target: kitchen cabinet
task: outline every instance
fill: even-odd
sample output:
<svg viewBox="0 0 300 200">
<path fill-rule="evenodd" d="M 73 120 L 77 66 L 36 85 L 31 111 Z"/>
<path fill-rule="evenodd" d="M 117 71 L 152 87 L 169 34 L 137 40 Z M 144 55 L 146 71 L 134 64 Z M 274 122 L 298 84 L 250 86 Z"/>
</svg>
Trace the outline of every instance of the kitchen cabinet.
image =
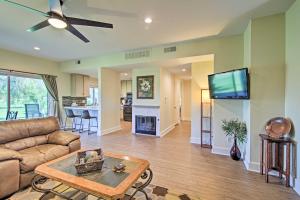
<svg viewBox="0 0 300 200">
<path fill-rule="evenodd" d="M 132 92 L 132 81 L 130 80 L 122 80 L 121 83 L 121 97 L 126 97 L 126 95 L 128 92 Z"/>
<path fill-rule="evenodd" d="M 71 74 L 71 95 L 74 97 L 85 97 L 89 96 L 89 84 L 90 86 L 89 80 L 89 76 L 78 74 Z"/>
</svg>

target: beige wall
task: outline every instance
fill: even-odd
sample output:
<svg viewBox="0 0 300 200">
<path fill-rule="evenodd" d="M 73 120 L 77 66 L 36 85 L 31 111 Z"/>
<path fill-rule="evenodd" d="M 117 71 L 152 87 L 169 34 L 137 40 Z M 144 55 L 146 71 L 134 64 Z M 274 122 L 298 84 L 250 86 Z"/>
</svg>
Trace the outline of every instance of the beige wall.
<svg viewBox="0 0 300 200">
<path fill-rule="evenodd" d="M 295 132 L 295 139 L 298 145 L 297 146 L 296 158 L 297 164 L 296 162 L 297 167 L 296 172 L 297 176 L 294 187 L 296 191 L 300 194 L 300 149 L 299 145 L 300 139 L 300 94 L 299 90 L 300 86 L 299 76 L 300 74 L 300 57 L 299 59 L 300 51 L 300 5 L 300 1 L 298 0 L 294 4 L 289 10 L 286 14 L 286 100 L 285 104 L 286 114 L 287 117 L 291 118 L 294 124 Z"/>
<path fill-rule="evenodd" d="M 191 80 L 182 80 L 181 95 L 182 104 L 181 105 L 181 119 L 185 121 L 191 121 Z"/>
<path fill-rule="evenodd" d="M 176 124 L 180 123 L 180 114 L 181 98 L 181 86 L 182 80 L 176 76 L 174 76 L 174 108 L 173 123 Z"/>
<path fill-rule="evenodd" d="M 98 132 L 102 134 L 102 135 L 110 133 L 121 129 L 120 124 L 120 90 L 121 90 L 119 73 L 110 69 L 100 68 L 98 71 L 98 78 L 99 96 L 99 100 L 100 104 L 99 109 L 99 124 L 101 125 Z"/>
<path fill-rule="evenodd" d="M 209 61 L 211 62 L 205 62 L 193 63 L 192 66 L 192 71 L 191 92 L 191 117 L 192 115 L 191 122 L 191 142 L 194 143 L 200 143 L 201 141 L 200 137 L 201 129 L 201 89 L 208 89 L 208 75 L 213 73 L 214 69 L 213 68 L 213 61 Z"/>
<path fill-rule="evenodd" d="M 181 87 L 178 87 L 178 80 L 175 76 L 165 69 L 161 67 L 160 74 L 160 125 L 161 135 L 162 135 L 173 129 L 175 125 L 178 121 L 178 117 L 179 113 L 177 112 L 177 108 L 176 104 L 179 102 L 177 101 L 180 97 L 180 92 L 179 94 L 178 90 Z"/>
<path fill-rule="evenodd" d="M 0 68 L 3 68 L 13 70 L 17 70 L 21 71 L 37 73 L 53 75 L 57 76 L 57 81 L 59 97 L 61 109 L 63 115 L 64 117 L 64 112 L 62 109 L 62 96 L 70 96 L 71 87 L 70 74 L 62 72 L 57 62 L 55 62 L 48 60 L 36 57 L 30 56 L 9 51 L 1 49 L 0 50 Z"/>
<path fill-rule="evenodd" d="M 259 148 L 257 148 L 260 143 L 259 134 L 263 131 L 265 123 L 270 119 L 277 116 L 284 116 L 285 111 L 284 107 L 285 101 L 285 18 L 283 14 L 270 16 L 256 19 L 251 22 L 245 34 L 245 61 L 244 63 L 249 65 L 251 87 L 250 102 L 244 104 L 244 118 L 247 122 L 249 131 L 252 131 L 248 135 L 248 143 L 246 146 L 246 167 L 251 170 L 255 171 L 259 171 Z M 250 112 L 250 116 L 246 115 Z"/>
</svg>

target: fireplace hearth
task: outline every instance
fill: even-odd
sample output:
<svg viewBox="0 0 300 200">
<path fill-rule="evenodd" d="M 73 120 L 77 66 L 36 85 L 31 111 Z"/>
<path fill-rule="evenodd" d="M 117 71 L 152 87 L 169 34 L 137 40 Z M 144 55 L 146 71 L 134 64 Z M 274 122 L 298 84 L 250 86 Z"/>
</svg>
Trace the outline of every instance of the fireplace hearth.
<svg viewBox="0 0 300 200">
<path fill-rule="evenodd" d="M 136 115 L 135 118 L 135 132 L 138 133 L 152 135 L 156 135 L 156 117 L 154 116 L 148 116 Z"/>
</svg>

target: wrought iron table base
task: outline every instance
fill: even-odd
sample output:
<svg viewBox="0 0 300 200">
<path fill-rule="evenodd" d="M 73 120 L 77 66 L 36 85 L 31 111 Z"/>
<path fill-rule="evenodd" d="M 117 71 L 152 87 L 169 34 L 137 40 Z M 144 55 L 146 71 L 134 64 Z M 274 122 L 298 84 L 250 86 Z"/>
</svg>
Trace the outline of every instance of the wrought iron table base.
<svg viewBox="0 0 300 200">
<path fill-rule="evenodd" d="M 38 184 L 42 184 L 46 182 L 48 179 L 48 178 L 38 175 L 36 175 L 33 179 L 31 184 L 33 189 L 34 190 L 43 194 L 39 199 L 41 200 L 47 195 L 51 193 L 56 195 L 62 198 L 69 200 L 71 200 L 73 196 L 77 194 L 78 193 L 74 193 L 72 196 L 68 197 L 67 197 L 61 193 L 55 191 L 54 189 L 58 188 L 60 186 L 64 184 L 62 183 L 60 184 L 51 189 L 45 189 L 38 187 Z M 146 180 L 144 183 L 138 183 L 132 186 L 135 190 L 130 196 L 129 199 L 130 200 L 138 193 L 136 192 L 142 192 L 145 196 L 147 200 L 151 200 L 150 199 L 144 189 L 150 184 L 153 178 L 153 173 L 151 169 L 149 168 L 141 175 L 141 179 Z M 71 188 L 70 186 L 68 189 Z M 84 198 L 87 196 L 83 197 Z"/>
</svg>

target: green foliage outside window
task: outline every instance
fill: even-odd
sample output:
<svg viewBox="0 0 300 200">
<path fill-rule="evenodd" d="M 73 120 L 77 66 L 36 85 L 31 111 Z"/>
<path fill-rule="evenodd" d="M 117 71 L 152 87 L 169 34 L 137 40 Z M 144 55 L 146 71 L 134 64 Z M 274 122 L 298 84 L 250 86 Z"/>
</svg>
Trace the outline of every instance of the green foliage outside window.
<svg viewBox="0 0 300 200">
<path fill-rule="evenodd" d="M 41 79 L 23 77 L 15 76 L 10 76 L 10 105 L 12 111 L 18 111 L 18 118 L 25 118 L 25 104 L 39 104 L 40 111 L 43 115 L 47 115 L 48 109 L 48 93 L 46 87 Z M 5 119 L 7 110 L 7 99 L 8 101 L 7 94 L 8 96 L 7 89 L 7 76 L 0 75 L 0 120 Z"/>
</svg>

